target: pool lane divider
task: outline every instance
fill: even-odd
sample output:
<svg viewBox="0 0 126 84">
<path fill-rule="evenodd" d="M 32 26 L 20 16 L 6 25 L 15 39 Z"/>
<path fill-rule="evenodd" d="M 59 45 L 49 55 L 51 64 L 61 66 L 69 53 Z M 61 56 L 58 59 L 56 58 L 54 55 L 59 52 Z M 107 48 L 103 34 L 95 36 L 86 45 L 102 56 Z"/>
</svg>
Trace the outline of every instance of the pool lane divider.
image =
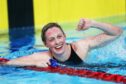
<svg viewBox="0 0 126 84">
<path fill-rule="evenodd" d="M 126 76 L 124 76 L 116 74 L 112 74 L 104 72 L 99 72 L 83 69 L 77 69 L 66 67 L 61 66 L 57 65 L 55 67 L 55 63 L 53 66 L 50 66 L 46 68 L 42 68 L 33 66 L 29 66 L 23 67 L 25 69 L 39 71 L 44 71 L 52 73 L 66 74 L 69 75 L 82 77 L 93 78 L 100 80 L 108 81 L 113 82 L 119 83 L 126 84 Z M 0 58 L 0 64 L 4 62 L 10 61 L 9 60 L 4 58 Z"/>
</svg>

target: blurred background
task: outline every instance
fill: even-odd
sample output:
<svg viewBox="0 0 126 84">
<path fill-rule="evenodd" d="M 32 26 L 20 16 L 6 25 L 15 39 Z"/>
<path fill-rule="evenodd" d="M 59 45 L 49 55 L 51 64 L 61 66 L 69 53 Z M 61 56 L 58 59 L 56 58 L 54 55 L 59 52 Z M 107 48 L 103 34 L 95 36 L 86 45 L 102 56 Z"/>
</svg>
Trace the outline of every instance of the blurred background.
<svg viewBox="0 0 126 84">
<path fill-rule="evenodd" d="M 0 33 L 4 33 L 9 31 L 9 28 L 13 28 L 28 27 L 34 27 L 35 29 L 36 30 L 40 28 L 41 29 L 43 25 L 49 22 L 57 22 L 63 24 L 73 23 L 79 21 L 80 18 L 84 18 L 97 19 L 102 19 L 103 22 L 103 19 L 106 23 L 106 21 L 111 23 L 116 22 L 124 21 L 126 18 L 126 1 L 124 0 L 0 0 Z M 63 27 L 67 29 L 70 27 Z"/>
<path fill-rule="evenodd" d="M 48 23 L 49 22 L 56 22 L 60 24 L 63 28 L 68 36 L 69 37 L 75 36 L 80 33 L 76 32 L 73 35 L 73 32 L 71 31 L 75 30 L 77 24 L 80 18 L 86 18 L 93 19 L 98 21 L 110 23 L 115 24 L 122 23 L 120 24 L 122 27 L 122 24 L 126 24 L 126 1 L 124 0 L 0 0 L 0 42 L 2 42 L 1 45 L 4 44 L 5 46 L 5 43 L 12 48 L 19 46 L 20 47 L 25 45 L 23 44 L 19 44 L 21 41 L 21 43 L 25 43 L 26 45 L 33 41 L 34 37 L 36 40 L 32 43 L 35 44 L 40 45 L 42 44 L 40 34 L 41 34 L 41 30 L 43 25 Z M 94 30 L 90 30 L 89 34 L 87 31 L 85 34 L 81 34 L 80 36 L 88 36 L 93 34 L 98 34 L 99 31 Z M 26 39 L 24 38 L 23 41 L 19 39 L 23 37 L 26 37 Z M 18 39 L 19 40 L 19 43 L 16 42 L 18 41 L 14 39 Z M 33 37 L 31 38 L 27 37 L 29 36 Z"/>
</svg>

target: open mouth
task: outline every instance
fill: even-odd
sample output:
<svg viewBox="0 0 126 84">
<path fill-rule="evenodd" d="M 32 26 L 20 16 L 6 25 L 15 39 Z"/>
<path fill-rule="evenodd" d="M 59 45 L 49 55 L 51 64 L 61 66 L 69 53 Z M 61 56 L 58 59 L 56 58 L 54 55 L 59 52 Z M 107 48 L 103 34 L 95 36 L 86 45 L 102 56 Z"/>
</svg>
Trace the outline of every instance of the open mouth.
<svg viewBox="0 0 126 84">
<path fill-rule="evenodd" d="M 55 47 L 56 50 L 60 50 L 63 46 L 64 45 L 60 45 Z"/>
</svg>

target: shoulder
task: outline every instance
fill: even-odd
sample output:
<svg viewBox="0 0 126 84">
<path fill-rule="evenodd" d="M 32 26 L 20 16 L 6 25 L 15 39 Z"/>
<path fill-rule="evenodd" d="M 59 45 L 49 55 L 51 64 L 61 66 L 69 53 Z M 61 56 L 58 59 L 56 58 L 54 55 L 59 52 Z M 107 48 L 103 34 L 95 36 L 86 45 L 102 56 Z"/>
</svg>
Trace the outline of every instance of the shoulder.
<svg viewBox="0 0 126 84">
<path fill-rule="evenodd" d="M 83 40 L 79 40 L 79 41 L 71 43 L 71 45 L 73 49 L 76 53 L 82 60 L 86 58 L 84 57 L 86 57 L 89 50 L 90 49 L 88 44 L 86 40 L 85 41 Z"/>
<path fill-rule="evenodd" d="M 88 49 L 89 45 L 89 41 L 90 42 L 89 38 L 87 39 L 82 39 L 72 43 L 70 44 L 76 48 L 83 48 L 87 47 Z"/>
</svg>

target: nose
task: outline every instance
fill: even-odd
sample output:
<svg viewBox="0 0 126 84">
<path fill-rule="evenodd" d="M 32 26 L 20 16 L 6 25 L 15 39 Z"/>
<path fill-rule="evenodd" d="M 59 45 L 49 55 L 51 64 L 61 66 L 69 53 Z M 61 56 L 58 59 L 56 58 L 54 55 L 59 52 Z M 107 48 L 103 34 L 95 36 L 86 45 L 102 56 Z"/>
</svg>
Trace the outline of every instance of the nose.
<svg viewBox="0 0 126 84">
<path fill-rule="evenodd" d="M 60 43 L 60 40 L 59 39 L 55 39 L 55 43 L 58 44 Z"/>
</svg>

